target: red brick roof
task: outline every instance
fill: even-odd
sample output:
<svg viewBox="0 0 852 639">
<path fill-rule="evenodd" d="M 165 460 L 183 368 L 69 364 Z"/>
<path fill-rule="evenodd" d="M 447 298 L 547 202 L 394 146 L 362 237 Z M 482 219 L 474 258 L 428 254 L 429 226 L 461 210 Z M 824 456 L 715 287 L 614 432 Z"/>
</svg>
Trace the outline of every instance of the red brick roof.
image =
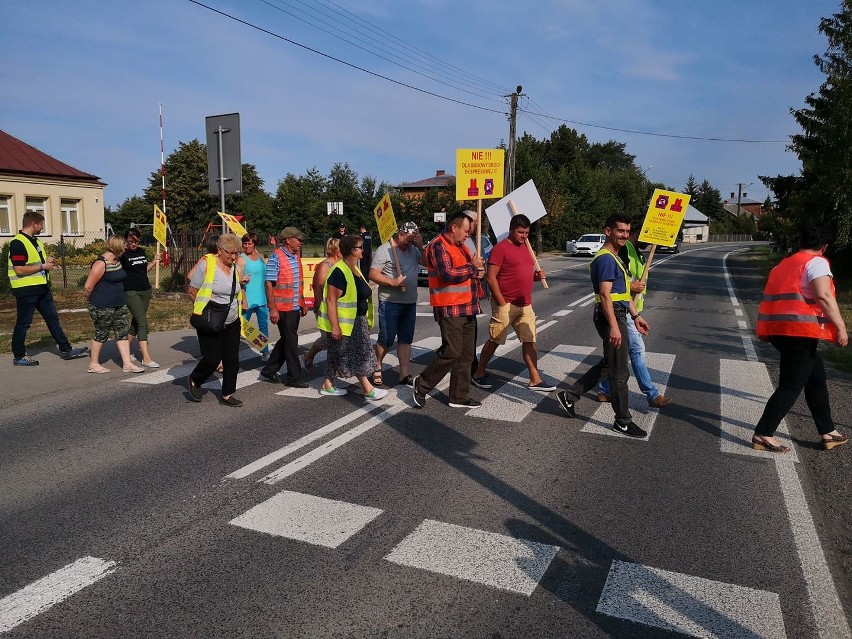
<svg viewBox="0 0 852 639">
<path fill-rule="evenodd" d="M 100 177 L 79 170 L 50 156 L 30 145 L 0 130 L 0 173 L 9 174 L 63 178 L 76 181 L 100 183 Z"/>
<path fill-rule="evenodd" d="M 455 180 L 455 176 L 444 174 L 413 182 L 404 183 L 400 185 L 400 189 L 422 189 L 438 187 L 438 188 L 447 187 L 449 183 Z"/>
</svg>

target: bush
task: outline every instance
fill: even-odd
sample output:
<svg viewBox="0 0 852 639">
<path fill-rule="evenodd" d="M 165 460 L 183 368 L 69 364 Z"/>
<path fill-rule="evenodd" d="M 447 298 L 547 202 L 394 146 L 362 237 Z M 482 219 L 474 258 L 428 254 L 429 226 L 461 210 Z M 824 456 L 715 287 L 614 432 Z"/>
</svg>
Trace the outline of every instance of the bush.
<svg viewBox="0 0 852 639">
<path fill-rule="evenodd" d="M 0 295 L 6 297 L 11 295 L 11 285 L 8 276 L 8 261 L 9 257 L 10 243 L 6 242 L 0 249 Z"/>
<path fill-rule="evenodd" d="M 162 277 L 160 283 L 161 290 L 175 292 L 184 292 L 188 283 L 185 274 L 181 272 L 178 272 L 173 275 L 167 274 Z"/>
</svg>

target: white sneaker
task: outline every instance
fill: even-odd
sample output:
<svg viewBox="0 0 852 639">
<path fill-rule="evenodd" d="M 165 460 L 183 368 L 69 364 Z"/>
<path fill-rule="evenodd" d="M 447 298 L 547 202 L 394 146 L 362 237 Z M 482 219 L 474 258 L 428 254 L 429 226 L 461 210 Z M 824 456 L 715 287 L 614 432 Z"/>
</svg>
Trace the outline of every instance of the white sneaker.
<svg viewBox="0 0 852 639">
<path fill-rule="evenodd" d="M 155 361 L 152 360 L 148 362 L 141 362 L 142 366 L 152 369 L 155 369 L 160 368 L 160 365 Z"/>
<path fill-rule="evenodd" d="M 343 389 L 338 389 L 334 387 L 328 389 L 320 387 L 319 394 L 322 396 L 343 396 L 347 394 L 347 390 Z"/>
<path fill-rule="evenodd" d="M 385 389 L 375 387 L 370 393 L 365 395 L 365 399 L 369 401 L 377 401 L 382 399 L 387 396 L 389 391 Z"/>
</svg>

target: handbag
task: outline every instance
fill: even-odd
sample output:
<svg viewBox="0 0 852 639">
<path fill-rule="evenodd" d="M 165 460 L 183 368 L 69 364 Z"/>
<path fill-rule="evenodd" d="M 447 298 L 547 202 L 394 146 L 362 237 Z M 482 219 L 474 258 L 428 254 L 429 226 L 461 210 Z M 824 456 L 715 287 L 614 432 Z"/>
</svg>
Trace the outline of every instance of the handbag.
<svg viewBox="0 0 852 639">
<path fill-rule="evenodd" d="M 230 299 L 228 304 L 217 303 L 209 301 L 203 309 L 201 314 L 192 314 L 190 317 L 190 323 L 197 331 L 200 334 L 211 336 L 217 336 L 222 334 L 225 329 L 225 323 L 230 311 L 230 308 L 234 298 L 236 289 L 236 270 L 234 270 Z"/>
</svg>

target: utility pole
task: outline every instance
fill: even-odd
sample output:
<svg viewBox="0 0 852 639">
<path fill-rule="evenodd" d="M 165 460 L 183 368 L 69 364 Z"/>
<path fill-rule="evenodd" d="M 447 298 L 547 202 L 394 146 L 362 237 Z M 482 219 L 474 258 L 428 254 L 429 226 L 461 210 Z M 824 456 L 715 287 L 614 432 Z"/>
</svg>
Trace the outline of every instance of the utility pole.
<svg viewBox="0 0 852 639">
<path fill-rule="evenodd" d="M 737 216 L 740 217 L 742 213 L 741 205 L 743 184 L 738 182 L 738 186 L 737 209 Z"/>
<path fill-rule="evenodd" d="M 522 95 L 522 86 L 518 85 L 514 93 L 503 96 L 510 98 L 509 125 L 509 136 L 505 176 L 505 192 L 508 193 L 514 191 L 515 171 L 516 139 L 516 123 L 518 103 L 519 96 Z"/>
</svg>

